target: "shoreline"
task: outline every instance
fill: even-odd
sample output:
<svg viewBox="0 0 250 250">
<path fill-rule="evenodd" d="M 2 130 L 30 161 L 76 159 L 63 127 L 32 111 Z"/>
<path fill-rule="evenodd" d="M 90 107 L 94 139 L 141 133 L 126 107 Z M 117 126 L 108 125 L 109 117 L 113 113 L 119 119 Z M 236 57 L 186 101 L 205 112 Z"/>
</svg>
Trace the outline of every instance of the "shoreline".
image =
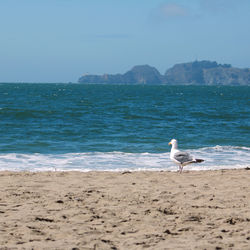
<svg viewBox="0 0 250 250">
<path fill-rule="evenodd" d="M 249 249 L 250 241 L 250 174 L 249 167 L 245 169 L 185 171 L 181 174 L 171 171 L 125 171 L 121 172 L 107 171 L 91 171 L 87 172 L 75 171 L 48 171 L 44 172 L 16 171 L 0 171 L 0 244 L 3 249 L 133 249 L 243 249 Z"/>
<path fill-rule="evenodd" d="M 120 169 L 112 170 L 114 169 L 108 170 L 92 170 L 86 169 L 88 170 L 74 169 L 70 169 L 40 170 L 0 170 L 0 174 L 3 173 L 61 173 L 59 172 L 66 173 L 114 173 L 121 174 L 126 173 L 155 172 L 156 172 L 179 173 L 179 169 L 177 167 L 176 170 L 160 169 Z M 247 166 L 231 168 L 208 169 L 193 169 L 189 170 L 184 167 L 182 174 L 184 173 L 201 172 L 225 171 L 250 170 L 250 165 L 247 165 Z"/>
</svg>

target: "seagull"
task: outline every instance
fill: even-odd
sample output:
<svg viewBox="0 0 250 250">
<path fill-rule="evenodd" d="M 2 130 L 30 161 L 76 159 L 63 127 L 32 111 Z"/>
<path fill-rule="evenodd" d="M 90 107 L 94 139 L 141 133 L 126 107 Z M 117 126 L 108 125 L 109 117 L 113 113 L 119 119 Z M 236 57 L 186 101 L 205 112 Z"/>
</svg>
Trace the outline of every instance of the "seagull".
<svg viewBox="0 0 250 250">
<path fill-rule="evenodd" d="M 172 146 L 170 154 L 170 159 L 174 162 L 179 165 L 179 173 L 182 173 L 183 167 L 189 164 L 194 163 L 200 163 L 204 161 L 203 159 L 197 159 L 192 156 L 186 152 L 181 152 L 183 151 L 178 150 L 178 144 L 176 139 L 172 139 L 169 143 L 169 145 L 173 145 Z"/>
</svg>

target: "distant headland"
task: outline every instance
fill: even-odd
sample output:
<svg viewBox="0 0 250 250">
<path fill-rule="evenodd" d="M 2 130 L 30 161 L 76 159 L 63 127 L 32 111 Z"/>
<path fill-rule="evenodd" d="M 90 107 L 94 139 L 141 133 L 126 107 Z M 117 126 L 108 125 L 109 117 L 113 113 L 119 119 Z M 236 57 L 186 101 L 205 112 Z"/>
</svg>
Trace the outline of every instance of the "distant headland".
<svg viewBox="0 0 250 250">
<path fill-rule="evenodd" d="M 250 68 L 241 69 L 233 67 L 229 64 L 220 64 L 210 61 L 205 60 L 201 61 L 197 61 L 186 63 L 182 63 L 174 65 L 173 67 L 167 70 L 164 75 L 161 75 L 159 71 L 154 67 L 147 65 L 143 65 L 135 66 L 130 70 L 123 74 L 115 74 L 93 75 L 86 74 L 79 78 L 78 82 L 81 83 L 92 84 L 96 83 L 97 84 L 145 84 L 160 85 L 158 84 L 169 85 L 250 85 Z"/>
</svg>

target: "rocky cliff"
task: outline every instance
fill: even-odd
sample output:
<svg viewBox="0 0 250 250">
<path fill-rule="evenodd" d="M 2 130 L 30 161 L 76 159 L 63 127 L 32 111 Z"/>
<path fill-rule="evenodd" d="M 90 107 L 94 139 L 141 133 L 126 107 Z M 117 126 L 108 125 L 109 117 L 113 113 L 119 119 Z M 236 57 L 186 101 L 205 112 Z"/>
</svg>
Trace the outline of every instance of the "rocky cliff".
<svg viewBox="0 0 250 250">
<path fill-rule="evenodd" d="M 244 69 L 235 68 L 228 64 L 217 64 L 217 62 L 205 61 L 195 61 L 195 62 L 176 64 L 172 68 L 168 69 L 164 75 L 161 75 L 157 69 L 148 65 L 144 65 L 136 66 L 124 74 L 117 74 L 113 75 L 109 74 L 99 75 L 85 75 L 79 78 L 79 83 L 85 83 L 92 84 L 90 83 L 113 84 L 159 84 L 176 85 L 180 84 L 189 85 L 191 84 L 196 85 L 250 85 L 250 68 Z"/>
<path fill-rule="evenodd" d="M 217 64 L 216 62 L 204 61 L 194 61 L 196 62 L 178 64 L 167 70 L 164 76 L 164 83 L 176 85 L 177 84 L 185 84 L 206 85 L 250 85 L 250 69 L 241 69 L 232 67 L 230 64 Z"/>
</svg>

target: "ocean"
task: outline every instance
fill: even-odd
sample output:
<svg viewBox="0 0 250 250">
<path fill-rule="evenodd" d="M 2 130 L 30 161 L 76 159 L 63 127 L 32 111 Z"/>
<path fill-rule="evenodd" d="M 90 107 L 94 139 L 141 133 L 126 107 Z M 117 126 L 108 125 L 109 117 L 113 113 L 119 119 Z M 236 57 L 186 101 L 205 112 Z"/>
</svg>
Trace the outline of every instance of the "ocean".
<svg viewBox="0 0 250 250">
<path fill-rule="evenodd" d="M 207 170 L 250 167 L 250 86 L 165 86 L 143 85 L 94 85 L 72 84 L 51 84 L 1 83 L 0 88 L 0 170 L 28 171 L 69 170 L 89 171 L 94 170 L 114 171 L 137 170 L 177 170 L 177 166 L 169 160 L 170 149 L 168 142 L 173 138 L 178 140 L 180 149 L 186 150 L 196 157 L 204 159 L 204 163 L 185 166 L 189 170 Z"/>
</svg>

